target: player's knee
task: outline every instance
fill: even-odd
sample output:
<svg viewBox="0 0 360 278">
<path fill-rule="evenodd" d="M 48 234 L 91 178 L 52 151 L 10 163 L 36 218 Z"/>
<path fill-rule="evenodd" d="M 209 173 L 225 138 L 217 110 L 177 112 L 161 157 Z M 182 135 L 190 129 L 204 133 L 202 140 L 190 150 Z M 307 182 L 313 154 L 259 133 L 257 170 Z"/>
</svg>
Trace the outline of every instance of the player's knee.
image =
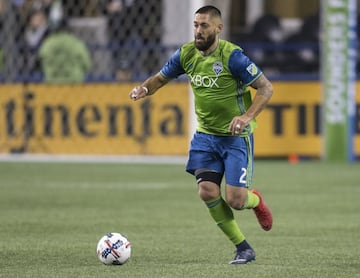
<svg viewBox="0 0 360 278">
<path fill-rule="evenodd" d="M 195 175 L 196 179 L 199 186 L 199 195 L 202 200 L 205 201 L 218 197 L 220 193 L 220 187 L 222 176 L 221 174 L 216 172 L 204 169 L 203 169 L 195 171 Z"/>
<path fill-rule="evenodd" d="M 245 203 L 244 201 L 231 198 L 227 198 L 227 202 L 230 207 L 236 210 L 240 210 L 243 209 Z"/>
<path fill-rule="evenodd" d="M 199 184 L 199 188 L 198 190 L 199 196 L 203 201 L 207 201 L 215 198 L 219 196 L 220 192 L 220 188 L 218 186 L 211 182 L 204 181 Z"/>
<path fill-rule="evenodd" d="M 247 199 L 247 192 L 242 190 L 234 194 L 227 194 L 226 199 L 226 201 L 230 207 L 236 210 L 241 210 L 243 209 Z"/>
</svg>

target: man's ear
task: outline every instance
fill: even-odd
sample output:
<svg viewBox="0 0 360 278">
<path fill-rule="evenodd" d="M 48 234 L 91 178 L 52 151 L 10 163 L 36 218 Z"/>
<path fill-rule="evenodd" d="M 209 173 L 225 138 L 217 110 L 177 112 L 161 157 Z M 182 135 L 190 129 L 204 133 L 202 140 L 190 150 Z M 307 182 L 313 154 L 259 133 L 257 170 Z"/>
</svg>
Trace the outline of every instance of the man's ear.
<svg viewBox="0 0 360 278">
<path fill-rule="evenodd" d="M 218 35 L 223 29 L 223 24 L 218 24 L 217 29 L 216 27 L 217 33 Z"/>
</svg>

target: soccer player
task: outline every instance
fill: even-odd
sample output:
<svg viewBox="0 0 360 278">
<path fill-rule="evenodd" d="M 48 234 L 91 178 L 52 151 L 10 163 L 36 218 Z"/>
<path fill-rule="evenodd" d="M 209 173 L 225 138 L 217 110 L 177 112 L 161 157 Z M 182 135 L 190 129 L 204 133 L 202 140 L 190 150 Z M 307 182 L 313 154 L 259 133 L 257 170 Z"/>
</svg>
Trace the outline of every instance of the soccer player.
<svg viewBox="0 0 360 278">
<path fill-rule="evenodd" d="M 223 28 L 221 13 L 215 6 L 205 6 L 195 11 L 194 22 L 194 41 L 185 44 L 180 47 L 158 73 L 150 77 L 139 86 L 135 87 L 128 95 L 135 101 L 153 94 L 171 80 L 182 74 L 187 74 L 194 93 L 195 108 L 198 124 L 196 132 L 192 138 L 186 170 L 197 178 L 199 196 L 205 202 L 210 214 L 220 229 L 236 247 L 235 258 L 228 263 L 232 264 L 245 264 L 255 259 L 255 252 L 249 244 L 234 218 L 233 210 L 253 209 L 262 228 L 267 231 L 272 228 L 272 214 L 259 191 L 249 189 L 252 180 L 253 170 L 253 131 L 256 126 L 255 118 L 263 109 L 268 102 L 273 92 L 272 85 L 257 66 L 245 56 L 241 48 L 225 40 L 219 39 L 219 35 Z M 221 184 L 225 175 L 225 199 L 221 193 Z M 248 86 L 257 89 L 253 101 Z"/>
</svg>

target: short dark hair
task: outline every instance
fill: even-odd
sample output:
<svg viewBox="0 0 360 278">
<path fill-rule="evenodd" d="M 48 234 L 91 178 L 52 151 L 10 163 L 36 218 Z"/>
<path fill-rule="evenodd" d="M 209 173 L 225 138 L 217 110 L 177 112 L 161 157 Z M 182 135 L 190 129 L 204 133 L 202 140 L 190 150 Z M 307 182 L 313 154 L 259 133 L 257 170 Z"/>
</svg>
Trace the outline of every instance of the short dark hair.
<svg viewBox="0 0 360 278">
<path fill-rule="evenodd" d="M 197 14 L 209 14 L 211 16 L 220 17 L 221 19 L 221 11 L 217 8 L 216 7 L 211 5 L 207 5 L 200 8 L 194 13 Z"/>
</svg>

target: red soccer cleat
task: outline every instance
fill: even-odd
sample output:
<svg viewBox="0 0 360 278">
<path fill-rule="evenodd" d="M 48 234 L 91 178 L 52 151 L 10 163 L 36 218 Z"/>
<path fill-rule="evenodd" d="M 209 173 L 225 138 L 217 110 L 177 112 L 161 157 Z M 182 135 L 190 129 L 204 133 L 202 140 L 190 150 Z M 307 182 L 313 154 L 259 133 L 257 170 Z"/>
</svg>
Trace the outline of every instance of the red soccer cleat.
<svg viewBox="0 0 360 278">
<path fill-rule="evenodd" d="M 253 209 L 254 212 L 257 218 L 259 223 L 261 226 L 265 231 L 269 231 L 272 227 L 273 220 L 272 218 L 272 214 L 270 210 L 266 204 L 262 196 L 259 192 L 255 190 L 251 190 L 251 192 L 255 194 L 259 197 L 260 201 L 258 206 L 254 208 Z"/>
</svg>

